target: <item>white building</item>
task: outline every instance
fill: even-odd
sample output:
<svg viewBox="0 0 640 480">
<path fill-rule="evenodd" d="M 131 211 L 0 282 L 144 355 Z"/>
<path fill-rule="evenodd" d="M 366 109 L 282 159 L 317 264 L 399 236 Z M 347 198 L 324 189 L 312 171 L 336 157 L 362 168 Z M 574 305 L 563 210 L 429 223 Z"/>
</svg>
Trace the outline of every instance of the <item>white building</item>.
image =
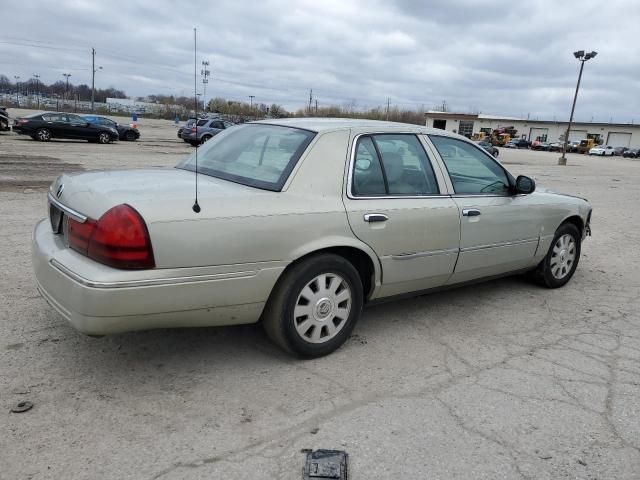
<svg viewBox="0 0 640 480">
<path fill-rule="evenodd" d="M 469 136 L 483 131 L 489 133 L 498 127 L 513 127 L 518 131 L 517 136 L 532 141 L 537 139 L 544 142 L 557 142 L 563 140 L 568 122 L 534 120 L 478 114 L 471 114 L 431 111 L 425 113 L 426 126 L 445 130 Z M 594 138 L 603 143 L 615 147 L 640 147 L 640 124 L 593 123 L 573 122 L 569 138 L 570 141 L 577 141 L 587 138 Z"/>
</svg>

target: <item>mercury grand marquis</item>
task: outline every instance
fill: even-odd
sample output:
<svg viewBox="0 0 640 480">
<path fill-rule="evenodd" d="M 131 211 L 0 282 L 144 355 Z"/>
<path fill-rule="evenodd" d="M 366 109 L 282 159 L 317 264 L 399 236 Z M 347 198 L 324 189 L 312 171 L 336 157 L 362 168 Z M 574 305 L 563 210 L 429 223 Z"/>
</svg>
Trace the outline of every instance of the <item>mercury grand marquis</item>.
<svg viewBox="0 0 640 480">
<path fill-rule="evenodd" d="M 531 177 L 514 177 L 488 152 L 461 136 L 420 126 L 376 121 L 302 118 L 254 122 L 224 130 L 174 168 L 72 173 L 62 175 L 51 185 L 48 195 L 49 217 L 37 223 L 33 236 L 33 264 L 39 290 L 52 307 L 82 333 L 100 335 L 152 328 L 214 326 L 261 322 L 272 341 L 289 352 L 302 357 L 322 356 L 335 350 L 349 337 L 365 304 L 385 298 L 418 293 L 504 275 L 528 272 L 535 281 L 551 289 L 564 286 L 574 274 L 580 257 L 581 243 L 590 232 L 591 206 L 584 199 L 537 189 Z"/>
</svg>

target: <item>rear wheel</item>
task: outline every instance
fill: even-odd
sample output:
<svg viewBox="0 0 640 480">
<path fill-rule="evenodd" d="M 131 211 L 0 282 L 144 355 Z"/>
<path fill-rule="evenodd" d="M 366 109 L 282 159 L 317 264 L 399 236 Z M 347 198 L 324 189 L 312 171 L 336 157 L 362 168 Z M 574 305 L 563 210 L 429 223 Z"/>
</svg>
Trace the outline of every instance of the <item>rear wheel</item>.
<svg viewBox="0 0 640 480">
<path fill-rule="evenodd" d="M 534 279 L 540 284 L 549 288 L 557 288 L 565 285 L 572 277 L 578 265 L 581 251 L 581 236 L 577 227 L 570 223 L 565 223 L 558 228 L 548 252 L 544 259 L 533 273 Z"/>
<path fill-rule="evenodd" d="M 107 144 L 111 142 L 112 141 L 111 137 L 108 133 L 104 132 L 101 132 L 98 136 L 98 142 L 102 144 Z"/>
<path fill-rule="evenodd" d="M 286 272 L 278 282 L 266 306 L 263 317 L 263 325 L 270 338 L 284 350 L 302 357 L 311 358 L 327 355 L 341 346 L 349 336 L 361 314 L 363 302 L 363 288 L 359 274 L 352 264 L 342 257 L 331 254 L 319 254 L 301 261 Z"/>
<path fill-rule="evenodd" d="M 201 141 L 202 143 L 206 142 L 212 138 L 212 136 L 210 135 L 203 135 L 202 139 L 201 137 Z"/>
<path fill-rule="evenodd" d="M 134 141 L 136 140 L 136 136 L 134 131 L 128 130 L 125 135 L 125 140 L 128 141 Z"/>
<path fill-rule="evenodd" d="M 35 137 L 40 141 L 45 142 L 50 140 L 52 136 L 50 130 L 46 128 L 41 128 L 36 131 Z"/>
</svg>

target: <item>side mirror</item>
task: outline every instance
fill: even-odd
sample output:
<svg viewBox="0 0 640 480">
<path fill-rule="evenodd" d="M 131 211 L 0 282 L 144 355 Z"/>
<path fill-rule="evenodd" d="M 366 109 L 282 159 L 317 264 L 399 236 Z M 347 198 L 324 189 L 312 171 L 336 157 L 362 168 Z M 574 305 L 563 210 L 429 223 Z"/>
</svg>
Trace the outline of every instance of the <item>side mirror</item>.
<svg viewBox="0 0 640 480">
<path fill-rule="evenodd" d="M 517 177 L 516 182 L 515 189 L 517 194 L 529 194 L 535 191 L 535 181 L 529 177 L 521 175 Z"/>
</svg>

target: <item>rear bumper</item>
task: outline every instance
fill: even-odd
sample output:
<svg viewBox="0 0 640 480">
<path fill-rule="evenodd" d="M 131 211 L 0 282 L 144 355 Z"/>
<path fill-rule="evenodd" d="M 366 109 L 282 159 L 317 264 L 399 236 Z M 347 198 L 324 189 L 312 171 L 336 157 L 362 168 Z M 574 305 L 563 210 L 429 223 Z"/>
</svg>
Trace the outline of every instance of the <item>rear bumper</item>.
<svg viewBox="0 0 640 480">
<path fill-rule="evenodd" d="M 107 267 L 82 256 L 63 245 L 62 238 L 52 233 L 48 220 L 44 220 L 36 225 L 32 240 L 32 261 L 39 291 L 49 304 L 78 330 L 86 334 L 99 335 L 157 328 L 230 325 L 257 322 L 270 293 L 284 266 L 276 262 L 182 269 L 157 269 L 141 271 L 123 271 Z"/>
</svg>

